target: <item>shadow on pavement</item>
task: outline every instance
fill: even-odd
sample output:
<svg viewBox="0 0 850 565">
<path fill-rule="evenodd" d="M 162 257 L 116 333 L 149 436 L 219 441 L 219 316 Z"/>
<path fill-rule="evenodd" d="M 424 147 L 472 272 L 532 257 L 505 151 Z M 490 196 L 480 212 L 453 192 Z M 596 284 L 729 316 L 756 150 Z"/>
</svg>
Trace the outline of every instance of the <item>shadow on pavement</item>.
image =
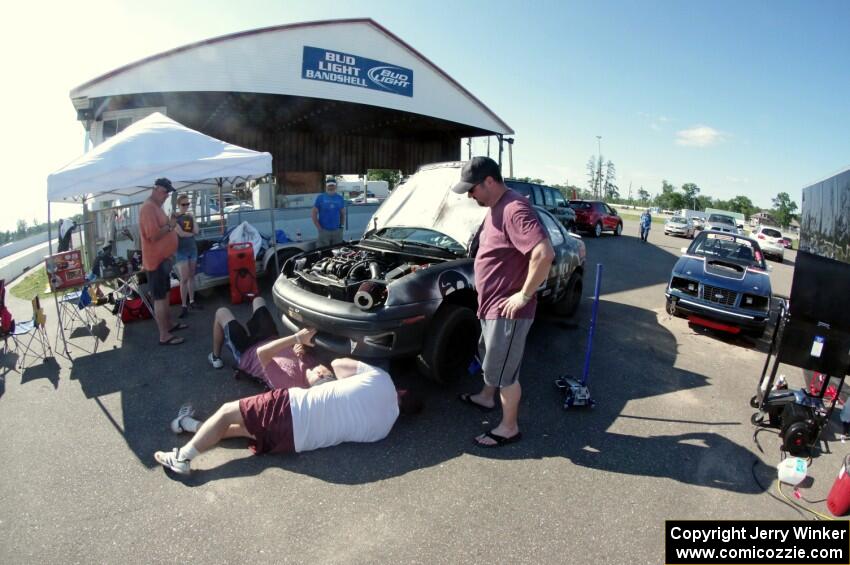
<svg viewBox="0 0 850 565">
<path fill-rule="evenodd" d="M 21 375 L 21 385 L 40 379 L 46 379 L 51 383 L 54 389 L 58 389 L 61 369 L 58 363 L 54 357 L 48 357 L 42 363 L 31 365 L 23 369 Z"/>
<path fill-rule="evenodd" d="M 603 276 L 603 293 L 610 294 L 668 282 L 673 266 L 680 255 L 679 248 L 669 248 L 650 243 L 643 243 L 639 237 L 623 235 L 619 237 L 583 238 L 588 252 L 585 270 L 585 295 L 592 295 L 595 269 L 600 255 L 605 256 Z"/>
</svg>

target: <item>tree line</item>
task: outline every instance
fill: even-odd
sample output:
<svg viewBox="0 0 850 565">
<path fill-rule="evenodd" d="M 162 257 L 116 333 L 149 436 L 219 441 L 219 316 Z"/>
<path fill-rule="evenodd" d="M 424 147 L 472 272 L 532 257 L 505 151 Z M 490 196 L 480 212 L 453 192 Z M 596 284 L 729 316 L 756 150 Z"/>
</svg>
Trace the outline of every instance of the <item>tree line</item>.
<svg viewBox="0 0 850 565">
<path fill-rule="evenodd" d="M 657 207 L 664 210 L 675 210 L 690 209 L 700 211 L 712 208 L 742 213 L 748 221 L 753 214 L 760 212 L 768 212 L 778 225 L 786 229 L 797 216 L 797 205 L 786 192 L 780 192 L 772 200 L 772 209 L 764 209 L 755 205 L 747 195 L 739 195 L 727 200 L 703 194 L 699 186 L 695 183 L 689 182 L 677 187 L 662 179 L 661 192 L 653 195 L 641 185 L 633 194 L 631 185 L 626 195 L 622 194 L 620 188 L 616 183 L 616 168 L 612 160 L 606 160 L 601 156 L 589 158 L 587 165 L 587 189 L 566 183 L 548 185 L 559 190 L 568 199 L 603 200 L 610 204 L 651 207 Z M 546 184 L 543 180 L 525 177 L 516 180 L 540 184 Z"/>
<path fill-rule="evenodd" d="M 0 245 L 23 239 L 30 236 L 46 232 L 48 231 L 48 222 L 39 222 L 36 218 L 30 223 L 20 218 L 17 222 L 15 231 L 8 230 L 0 231 Z M 78 214 L 70 218 L 79 223 L 82 222 L 82 214 Z M 58 221 L 56 229 L 58 230 Z"/>
</svg>

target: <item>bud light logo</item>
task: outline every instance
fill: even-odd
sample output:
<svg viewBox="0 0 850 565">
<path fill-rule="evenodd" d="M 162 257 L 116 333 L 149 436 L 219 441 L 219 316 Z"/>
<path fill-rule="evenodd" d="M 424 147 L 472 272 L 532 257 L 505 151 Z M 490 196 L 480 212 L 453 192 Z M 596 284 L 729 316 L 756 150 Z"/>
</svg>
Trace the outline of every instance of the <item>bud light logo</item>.
<svg viewBox="0 0 850 565">
<path fill-rule="evenodd" d="M 413 96 L 413 70 L 350 54 L 312 47 L 304 46 L 301 78 L 358 87 L 411 97 Z"/>
</svg>

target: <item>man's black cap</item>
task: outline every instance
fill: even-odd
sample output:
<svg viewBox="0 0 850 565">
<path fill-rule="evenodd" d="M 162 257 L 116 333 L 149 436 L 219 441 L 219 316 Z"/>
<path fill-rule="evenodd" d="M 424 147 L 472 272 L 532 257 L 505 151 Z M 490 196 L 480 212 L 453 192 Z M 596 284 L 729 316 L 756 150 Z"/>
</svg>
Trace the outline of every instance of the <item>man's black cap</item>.
<svg viewBox="0 0 850 565">
<path fill-rule="evenodd" d="M 468 192 L 476 185 L 482 182 L 489 176 L 494 178 L 494 180 L 501 181 L 502 177 L 499 165 L 492 159 L 488 157 L 478 156 L 473 158 L 464 165 L 461 172 L 461 181 L 455 185 L 452 189 L 455 193 L 464 194 Z"/>
<path fill-rule="evenodd" d="M 171 181 L 167 178 L 162 177 L 157 179 L 154 184 L 154 186 L 158 186 L 164 188 L 168 193 L 177 191 L 172 185 Z"/>
</svg>

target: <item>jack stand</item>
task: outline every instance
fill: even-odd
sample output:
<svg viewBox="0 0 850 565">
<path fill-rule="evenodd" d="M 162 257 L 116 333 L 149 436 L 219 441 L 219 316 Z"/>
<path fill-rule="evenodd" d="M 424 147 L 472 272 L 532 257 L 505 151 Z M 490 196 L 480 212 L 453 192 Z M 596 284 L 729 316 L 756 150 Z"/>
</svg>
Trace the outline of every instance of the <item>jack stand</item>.
<svg viewBox="0 0 850 565">
<path fill-rule="evenodd" d="M 592 398 L 587 383 L 589 376 L 589 370 L 593 339 L 598 310 L 600 287 L 602 272 L 602 264 L 597 264 L 594 297 L 587 347 L 582 377 L 580 381 L 568 375 L 556 379 L 555 384 L 564 394 L 563 410 L 573 407 L 594 407 L 596 403 Z"/>
</svg>

